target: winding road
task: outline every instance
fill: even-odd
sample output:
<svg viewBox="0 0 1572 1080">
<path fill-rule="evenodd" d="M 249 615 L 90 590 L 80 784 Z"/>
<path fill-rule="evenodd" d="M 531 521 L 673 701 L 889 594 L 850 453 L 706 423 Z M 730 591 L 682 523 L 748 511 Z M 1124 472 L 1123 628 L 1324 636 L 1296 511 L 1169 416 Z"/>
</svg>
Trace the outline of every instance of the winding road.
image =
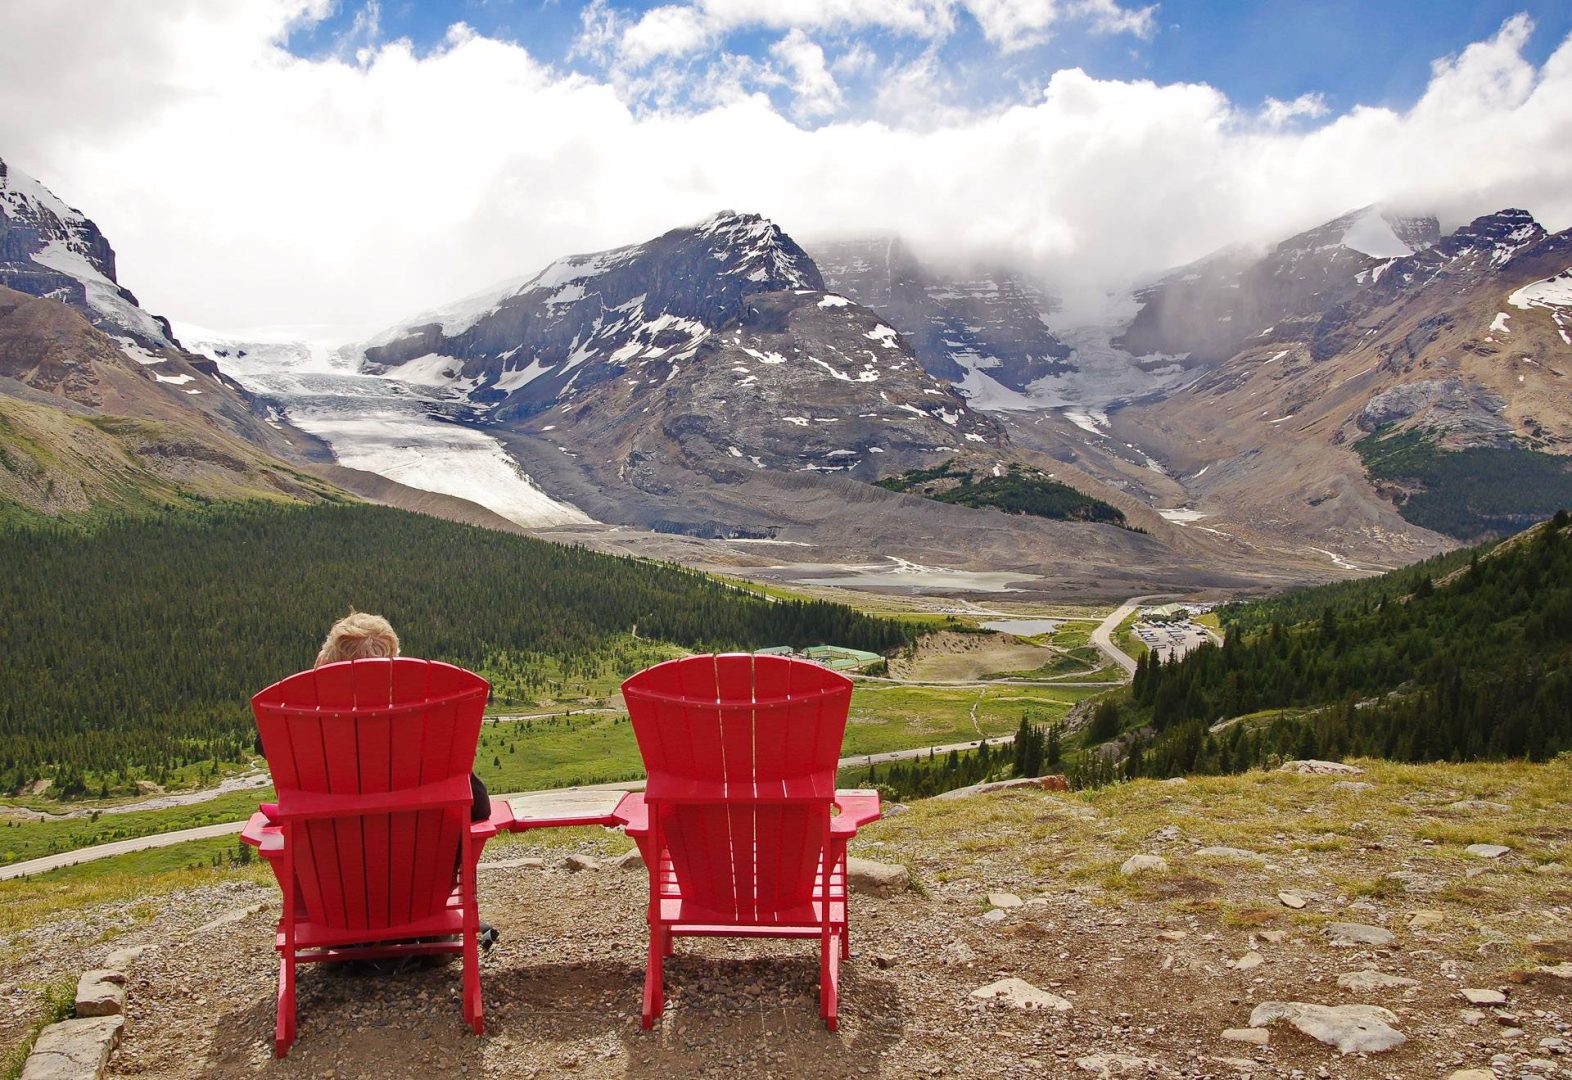
<svg viewBox="0 0 1572 1080">
<path fill-rule="evenodd" d="M 1137 662 L 1116 645 L 1112 639 L 1112 634 L 1123 621 L 1142 604 L 1150 600 L 1165 598 L 1168 594 L 1151 594 L 1132 598 L 1124 602 L 1091 633 L 1091 641 L 1112 660 L 1123 668 L 1129 675 L 1133 676 L 1137 666 Z"/>
</svg>

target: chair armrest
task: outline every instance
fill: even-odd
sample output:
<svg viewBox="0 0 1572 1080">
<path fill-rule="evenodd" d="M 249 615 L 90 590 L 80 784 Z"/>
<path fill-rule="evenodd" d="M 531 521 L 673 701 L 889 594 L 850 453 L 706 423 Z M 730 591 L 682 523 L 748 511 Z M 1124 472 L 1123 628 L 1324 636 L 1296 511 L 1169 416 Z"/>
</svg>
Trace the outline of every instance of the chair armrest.
<svg viewBox="0 0 1572 1080">
<path fill-rule="evenodd" d="M 859 789 L 838 791 L 834 801 L 841 813 L 831 818 L 831 835 L 853 837 L 861 826 L 877 820 L 881 817 L 880 798 L 876 791 Z"/>
<path fill-rule="evenodd" d="M 498 800 L 492 803 L 490 817 L 483 821 L 471 822 L 469 826 L 471 836 L 485 840 L 495 837 L 499 831 L 505 831 L 512 825 L 514 818 L 510 803 L 506 800 Z"/>
<path fill-rule="evenodd" d="M 635 836 L 649 834 L 649 821 L 648 808 L 644 800 L 644 794 L 639 792 L 631 792 L 624 796 L 612 813 L 613 817 L 623 824 L 626 834 Z"/>
<path fill-rule="evenodd" d="M 251 816 L 241 834 L 241 841 L 259 849 L 263 854 L 270 856 L 274 853 L 282 851 L 284 843 L 284 830 L 274 823 L 265 812 L 259 811 Z"/>
</svg>

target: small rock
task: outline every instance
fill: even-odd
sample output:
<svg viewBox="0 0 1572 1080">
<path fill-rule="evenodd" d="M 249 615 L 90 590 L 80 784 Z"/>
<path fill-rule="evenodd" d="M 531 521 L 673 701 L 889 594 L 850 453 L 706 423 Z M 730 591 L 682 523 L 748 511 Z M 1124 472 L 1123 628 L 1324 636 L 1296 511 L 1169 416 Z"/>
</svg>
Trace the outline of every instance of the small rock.
<svg viewBox="0 0 1572 1080">
<path fill-rule="evenodd" d="M 1221 1038 L 1227 1041 L 1246 1043 L 1256 1045 L 1267 1045 L 1271 1034 L 1264 1028 L 1232 1028 L 1224 1030 L 1221 1034 Z"/>
<path fill-rule="evenodd" d="M 592 871 L 600 869 L 600 862 L 592 856 L 574 853 L 567 856 L 562 862 L 561 867 L 571 872 Z"/>
<path fill-rule="evenodd" d="M 1471 1009 L 1459 1010 L 1459 1017 L 1462 1022 L 1470 1026 L 1476 1026 L 1484 1021 L 1486 1014 L 1480 1011 Z"/>
<path fill-rule="evenodd" d="M 262 911 L 264 906 L 261 902 L 246 907 L 234 910 L 221 915 L 197 928 L 195 933 L 199 935 L 230 925 L 238 923 Z"/>
<path fill-rule="evenodd" d="M 1491 1069 L 1467 1069 L 1455 1071 L 1449 1075 L 1448 1080 L 1497 1080 L 1497 1074 Z"/>
<path fill-rule="evenodd" d="M 1100 1080 L 1108 1080 L 1113 1077 L 1126 1076 L 1141 1076 L 1157 1066 L 1154 1061 L 1126 1054 L 1113 1053 L 1082 1056 L 1077 1059 L 1077 1066 L 1086 1072 L 1093 1073 Z"/>
<path fill-rule="evenodd" d="M 975 951 L 963 940 L 957 939 L 948 944 L 940 953 L 940 962 L 946 965 L 969 965 L 975 962 L 977 958 Z"/>
<path fill-rule="evenodd" d="M 1463 988 L 1460 993 L 1472 1005 L 1497 1005 L 1504 1004 L 1507 1000 L 1507 995 L 1498 990 L 1477 988 Z"/>
<path fill-rule="evenodd" d="M 1408 925 L 1410 929 L 1428 929 L 1439 925 L 1445 920 L 1442 912 L 1434 910 L 1419 910 L 1414 912 L 1409 916 Z"/>
<path fill-rule="evenodd" d="M 1330 785 L 1331 790 L 1352 793 L 1359 793 L 1375 789 L 1375 785 L 1369 782 L 1355 781 L 1337 781 Z"/>
<path fill-rule="evenodd" d="M 1184 785 L 1188 783 L 1187 777 L 1172 777 L 1162 781 L 1163 784 L 1174 786 Z"/>
<path fill-rule="evenodd" d="M 1304 908 L 1307 902 L 1305 898 L 1295 893 L 1285 891 L 1278 894 L 1278 899 L 1283 905 L 1296 910 Z"/>
<path fill-rule="evenodd" d="M 21 1080 L 81 1080 L 101 1077 L 114 1048 L 118 1043 L 124 1027 L 124 1018 L 117 1015 L 66 1020 L 46 1027 L 39 1036 L 21 1072 Z"/>
<path fill-rule="evenodd" d="M 1007 918 L 1004 909 L 994 908 L 984 913 L 980 916 L 981 920 L 993 923 L 999 922 Z"/>
<path fill-rule="evenodd" d="M 1257 952 L 1252 950 L 1247 952 L 1237 960 L 1230 961 L 1230 966 L 1237 970 L 1245 971 L 1252 970 L 1258 967 L 1264 962 L 1264 958 Z"/>
<path fill-rule="evenodd" d="M 1120 866 L 1121 875 L 1129 876 L 1145 872 L 1166 873 L 1169 868 L 1165 859 L 1161 856 L 1146 854 L 1137 854 L 1130 857 Z"/>
<path fill-rule="evenodd" d="M 1158 933 L 1158 938 L 1165 941 L 1173 942 L 1177 942 L 1185 939 L 1188 935 L 1187 931 L 1173 930 L 1165 930 Z"/>
<path fill-rule="evenodd" d="M 1175 841 L 1181 838 L 1182 832 L 1177 826 L 1170 824 L 1159 829 L 1154 832 L 1151 837 L 1154 841 L 1170 842 Z"/>
<path fill-rule="evenodd" d="M 610 868 L 618 870 L 643 870 L 646 865 L 639 849 L 635 847 L 609 861 Z"/>
<path fill-rule="evenodd" d="M 1541 966 L 1538 970 L 1543 973 L 1562 979 L 1572 979 L 1572 962 L 1564 962 L 1553 966 Z"/>
<path fill-rule="evenodd" d="M 888 969 L 893 966 L 897 958 L 894 954 L 886 953 L 876 953 L 871 957 L 871 961 L 875 967 L 883 970 Z"/>
<path fill-rule="evenodd" d="M 1024 904 L 1019 896 L 1006 892 L 992 892 L 987 895 L 987 901 L 993 908 L 1006 909 L 1020 908 Z"/>
<path fill-rule="evenodd" d="M 1286 937 L 1286 931 L 1280 930 L 1261 930 L 1258 935 L 1264 940 L 1273 944 L 1280 944 Z"/>
<path fill-rule="evenodd" d="M 141 958 L 148 950 L 149 946 L 144 944 L 119 948 L 109 953 L 103 962 L 102 967 L 106 969 L 123 973 L 129 973 L 133 968 L 137 960 Z"/>
<path fill-rule="evenodd" d="M 1211 846 L 1197 850 L 1195 854 L 1200 856 L 1249 861 L 1264 861 L 1264 856 L 1249 850 L 1225 846 Z"/>
<path fill-rule="evenodd" d="M 124 987 L 126 976 L 121 972 L 104 969 L 95 969 L 85 972 L 79 979 L 75 999 L 75 1016 L 80 1017 L 98 1017 L 119 1015 L 123 1013 L 126 994 Z"/>
<path fill-rule="evenodd" d="M 1338 987 L 1364 993 L 1382 990 L 1401 989 L 1418 986 L 1420 982 L 1411 978 L 1386 974 L 1373 969 L 1366 968 L 1360 971 L 1339 975 L 1337 979 Z"/>
<path fill-rule="evenodd" d="M 1279 771 L 1309 775 L 1364 775 L 1365 769 L 1341 763 L 1307 759 L 1289 761 L 1280 766 Z"/>
<path fill-rule="evenodd" d="M 1479 858 L 1490 859 L 1497 859 L 1509 853 L 1511 849 L 1507 846 L 1496 844 L 1473 844 L 1465 847 L 1465 853 Z"/>
<path fill-rule="evenodd" d="M 1324 932 L 1332 945 L 1342 947 L 1368 946 L 1381 947 L 1391 944 L 1395 939 L 1395 935 L 1390 931 L 1380 927 L 1357 923 L 1339 923 L 1328 924 Z"/>
<path fill-rule="evenodd" d="M 1382 1052 L 1403 1045 L 1408 1039 L 1391 1025 L 1398 1019 L 1392 1012 L 1378 1006 L 1366 1005 L 1329 1006 L 1300 1002 L 1264 1002 L 1252 1010 L 1250 1027 L 1263 1027 L 1276 1021 L 1286 1021 L 1306 1035 L 1338 1048 L 1343 1054 Z"/>
<path fill-rule="evenodd" d="M 996 1000 L 1017 1009 L 1025 1010 L 1046 1009 L 1054 1011 L 1067 1011 L 1073 1008 L 1072 1003 L 1058 995 L 1042 990 L 1019 978 L 1006 978 L 971 991 L 970 997 L 981 1000 Z"/>
<path fill-rule="evenodd" d="M 894 897 L 907 891 L 910 884 L 909 870 L 903 865 L 882 863 L 858 858 L 848 858 L 847 877 L 849 886 L 856 892 L 882 898 Z"/>
<path fill-rule="evenodd" d="M 1448 804 L 1448 809 L 1475 811 L 1508 811 L 1511 807 L 1500 803 L 1474 799 L 1463 799 Z"/>
</svg>

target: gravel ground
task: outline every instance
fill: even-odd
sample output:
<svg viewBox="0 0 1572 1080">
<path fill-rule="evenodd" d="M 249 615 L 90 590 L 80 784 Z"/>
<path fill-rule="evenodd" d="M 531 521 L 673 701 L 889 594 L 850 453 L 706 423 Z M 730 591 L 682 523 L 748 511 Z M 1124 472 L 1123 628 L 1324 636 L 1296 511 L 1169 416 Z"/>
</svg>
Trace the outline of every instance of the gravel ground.
<svg viewBox="0 0 1572 1080">
<path fill-rule="evenodd" d="M 18 961 L 13 984 L 94 960 L 109 948 L 144 941 L 152 946 L 132 973 L 127 1033 L 110 1075 L 153 1077 L 654 1077 L 740 1075 L 754 1077 L 1448 1077 L 1454 1069 L 1495 1067 L 1497 1077 L 1572 1077 L 1572 982 L 1538 969 L 1572 960 L 1572 888 L 1558 862 L 1473 867 L 1448 851 L 1403 848 L 1374 840 L 1320 851 L 1295 847 L 1296 821 L 1283 821 L 1279 847 L 1256 859 L 1202 854 L 1198 840 L 1171 826 L 1131 843 L 1092 800 L 1009 791 L 948 804 L 926 804 L 872 829 L 859 854 L 911 864 L 924 887 L 893 899 L 853 898 L 853 958 L 844 969 L 840 1032 L 829 1034 L 816 1016 L 816 949 L 808 943 L 682 939 L 667 969 L 668 1012 L 653 1033 L 638 1028 L 645 943 L 643 873 L 609 867 L 572 873 L 559 865 L 569 849 L 603 855 L 625 841 L 585 836 L 577 849 L 516 842 L 494 850 L 481 880 L 482 911 L 503 936 L 483 965 L 488 1034 L 477 1039 L 462 1024 L 458 964 L 381 978 L 307 967 L 299 980 L 299 1039 L 285 1061 L 270 1058 L 276 962 L 270 946 L 277 891 L 249 881 L 160 898 L 156 922 L 110 911 L 30 932 L 34 944 L 55 943 Z M 1392 1010 L 1408 1043 L 1387 1053 L 1347 1055 L 1279 1024 L 1264 1047 L 1223 1040 L 1263 1001 L 1378 1004 Z M 1022 1011 L 970 998 L 972 989 L 1015 976 L 1070 1002 L 1068 1011 Z M 1396 935 L 1390 945 L 1336 947 L 1325 932 L 1331 921 L 1384 926 Z M 1361 992 L 1338 986 L 1337 976 L 1367 968 L 1416 980 L 1414 987 Z M 1126 877 L 1101 867 L 1139 851 L 1166 855 L 1172 870 Z M 1273 820 L 1286 816 L 1307 788 L 1293 782 L 1280 806 L 1258 792 L 1242 795 Z M 1347 886 L 1350 873 L 1398 872 L 1399 892 Z M 1148 784 L 1151 803 L 1177 806 L 1202 794 Z M 1463 987 L 1503 990 L 1505 1006 L 1470 1006 Z M 1005 890 L 1024 901 L 990 916 L 987 894 Z M 135 923 L 109 945 L 90 944 L 115 919 Z M 1122 824 L 1144 827 L 1149 807 L 1127 804 Z M 1305 910 L 1291 910 L 1275 897 L 1290 888 L 1305 896 Z M 1413 928 L 1413 910 L 1436 910 L 1440 921 Z M 545 867 L 519 866 L 523 854 L 544 858 Z M 1306 836 L 1323 836 L 1320 820 L 1304 824 Z M 1565 804 L 1536 808 L 1556 821 Z"/>
</svg>

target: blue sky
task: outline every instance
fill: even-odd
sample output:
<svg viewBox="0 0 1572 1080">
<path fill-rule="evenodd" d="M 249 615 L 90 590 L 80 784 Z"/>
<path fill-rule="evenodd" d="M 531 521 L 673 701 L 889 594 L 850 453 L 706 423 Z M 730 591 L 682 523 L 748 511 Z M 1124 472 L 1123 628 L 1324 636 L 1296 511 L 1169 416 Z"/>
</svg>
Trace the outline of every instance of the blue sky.
<svg viewBox="0 0 1572 1080">
<path fill-rule="evenodd" d="M 1528 13 L 1537 28 L 1522 54 L 1537 65 L 1572 31 L 1572 4 L 1565 0 L 1331 0 L 1308 4 L 1292 0 L 1166 0 L 1151 7 L 1150 29 L 1144 34 L 1102 32 L 1070 14 L 1055 24 L 1045 42 L 1006 51 L 984 37 L 976 20 L 963 9 L 955 10 L 951 29 L 935 37 L 872 26 L 808 27 L 805 34 L 822 48 L 830 65 L 856 47 L 876 58 L 864 70 L 836 73 L 845 96 L 842 108 L 807 118 L 809 125 L 865 116 L 887 74 L 931 51 L 952 84 L 946 103 L 966 109 L 1030 99 L 1056 69 L 1079 68 L 1100 79 L 1149 79 L 1160 84 L 1198 82 L 1215 87 L 1241 108 L 1254 108 L 1270 98 L 1286 101 L 1317 94 L 1330 117 L 1362 104 L 1403 110 L 1419 99 L 1431 76 L 1431 62 L 1490 36 L 1509 16 Z M 316 59 L 352 44 L 376 44 L 407 37 L 419 52 L 440 47 L 451 24 L 463 22 L 485 36 L 516 42 L 553 68 L 604 79 L 617 58 L 576 49 L 584 28 L 585 4 L 562 0 L 339 0 L 328 18 L 294 32 L 286 44 L 297 55 Z M 697 80 L 727 55 L 765 63 L 786 29 L 744 25 L 717 35 L 705 48 L 679 58 L 664 74 Z M 603 9 L 626 28 L 661 4 L 605 1 Z M 785 110 L 793 97 L 790 85 L 750 84 Z M 681 93 L 665 104 L 700 106 L 706 102 Z M 1125 4 L 1132 11 L 1149 5 Z"/>
</svg>

